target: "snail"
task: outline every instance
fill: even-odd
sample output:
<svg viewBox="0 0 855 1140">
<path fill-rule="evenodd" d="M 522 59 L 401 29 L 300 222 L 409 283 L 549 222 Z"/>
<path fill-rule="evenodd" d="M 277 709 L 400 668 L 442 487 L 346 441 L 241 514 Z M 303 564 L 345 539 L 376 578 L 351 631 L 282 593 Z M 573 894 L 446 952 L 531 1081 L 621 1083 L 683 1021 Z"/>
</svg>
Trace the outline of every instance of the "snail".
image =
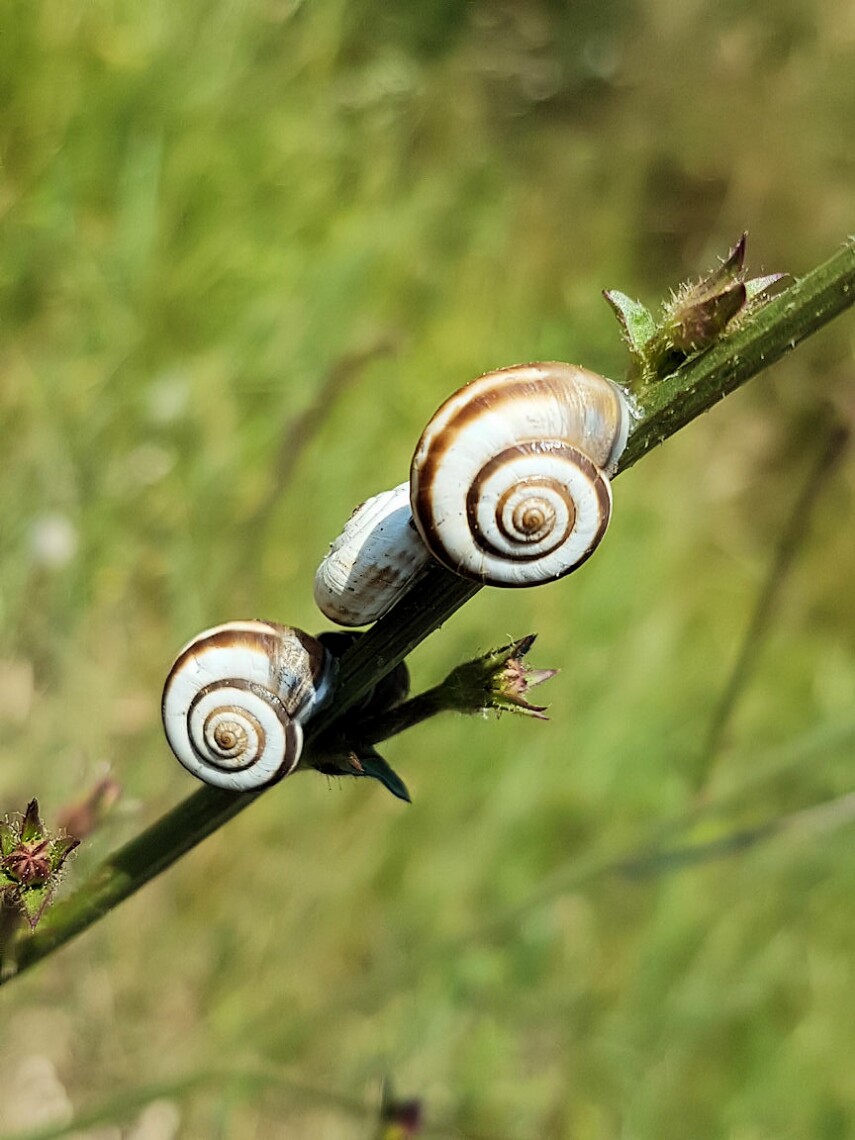
<svg viewBox="0 0 855 1140">
<path fill-rule="evenodd" d="M 374 496 L 355 509 L 318 569 L 314 584 L 314 597 L 319 609 L 332 620 L 343 626 L 359 626 L 375 621 L 392 607 L 431 559 L 429 553 L 415 528 L 409 502 L 409 483 L 403 483 L 393 489 Z"/>
<path fill-rule="evenodd" d="M 626 397 L 613 382 L 579 367 L 557 362 L 517 366 L 486 374 L 452 395 L 436 412 L 421 436 L 411 466 L 411 504 L 416 527 L 433 557 L 455 573 L 489 585 L 521 587 L 559 579 L 582 564 L 602 540 L 611 514 L 611 493 L 608 475 L 613 473 L 628 436 L 630 415 Z"/>
<path fill-rule="evenodd" d="M 388 611 L 432 558 L 459 575 L 487 585 L 521 587 L 553 581 L 575 570 L 592 554 L 604 535 L 611 513 L 610 475 L 614 473 L 628 436 L 631 414 L 626 396 L 614 382 L 578 366 L 553 362 L 519 365 L 488 373 L 458 390 L 439 407 L 422 434 L 411 463 L 408 513 L 404 501 L 406 484 L 369 500 L 355 512 L 316 574 L 315 597 L 324 614 L 343 625 L 367 624 Z"/>
<path fill-rule="evenodd" d="M 298 763 L 302 747 L 302 726 L 331 696 L 336 669 L 334 659 L 319 641 L 300 630 L 261 621 L 234 621 L 204 631 L 183 647 L 167 676 L 162 699 L 163 724 L 169 745 L 181 764 L 205 783 L 232 791 L 257 790 L 290 774 Z"/>
</svg>

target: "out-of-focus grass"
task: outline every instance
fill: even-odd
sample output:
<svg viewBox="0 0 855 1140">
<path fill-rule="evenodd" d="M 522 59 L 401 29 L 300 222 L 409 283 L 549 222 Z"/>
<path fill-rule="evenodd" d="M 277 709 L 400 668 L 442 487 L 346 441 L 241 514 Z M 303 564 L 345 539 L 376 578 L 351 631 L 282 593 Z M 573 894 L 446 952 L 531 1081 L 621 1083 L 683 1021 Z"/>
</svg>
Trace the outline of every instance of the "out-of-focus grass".
<svg viewBox="0 0 855 1140">
<path fill-rule="evenodd" d="M 159 685 L 177 645 L 208 623 L 254 614 L 317 629 L 310 593 L 314 565 L 356 501 L 401 479 L 424 420 L 451 389 L 485 369 L 531 358 L 567 358 L 618 376 L 625 362 L 601 288 L 618 287 L 651 299 L 710 263 L 747 226 L 753 268 L 800 271 L 821 260 L 852 225 L 855 21 L 840 5 L 534 4 L 64 3 L 10 1 L 0 18 L 0 398 L 4 468 L 0 491 L 0 793 L 10 811 L 37 794 L 48 817 L 110 764 L 125 788 L 125 809 L 80 852 L 72 877 L 191 789 L 159 735 Z M 828 481 L 725 741 L 694 796 L 697 755 L 781 530 L 829 420 L 852 411 L 851 320 L 843 320 L 618 481 L 614 527 L 598 556 L 572 579 L 531 593 L 483 592 L 413 658 L 415 681 L 427 684 L 473 652 L 538 629 L 537 662 L 563 668 L 551 687 L 551 724 L 440 720 L 388 744 L 416 799 L 407 809 L 376 788 L 306 776 L 287 781 L 83 938 L 2 994 L 0 1125 L 8 1132 L 37 1122 L 50 1099 L 32 1077 L 34 1057 L 73 1104 L 92 1104 L 210 1068 L 273 1069 L 351 1100 L 369 1096 L 383 1074 L 426 1101 L 429 1117 L 496 1137 L 839 1138 L 855 1135 L 852 826 L 792 830 L 729 859 L 629 876 L 608 868 L 677 819 L 673 843 L 701 842 L 850 792 L 855 691 L 851 458 Z M 371 1124 L 298 1095 L 254 1086 L 252 1097 L 209 1086 L 178 1097 L 182 1137 L 368 1136 Z M 268 498 L 283 434 L 344 356 L 394 344 L 366 362 L 337 396 L 260 533 L 249 525 Z"/>
</svg>

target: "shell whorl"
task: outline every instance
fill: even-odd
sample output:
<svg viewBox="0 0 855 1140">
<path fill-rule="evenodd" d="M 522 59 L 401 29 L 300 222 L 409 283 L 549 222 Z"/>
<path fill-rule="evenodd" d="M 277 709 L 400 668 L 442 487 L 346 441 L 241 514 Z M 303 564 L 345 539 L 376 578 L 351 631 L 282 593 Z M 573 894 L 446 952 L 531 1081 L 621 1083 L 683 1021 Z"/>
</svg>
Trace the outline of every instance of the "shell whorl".
<svg viewBox="0 0 855 1140">
<path fill-rule="evenodd" d="M 429 560 L 429 554 L 414 526 L 409 501 L 409 483 L 403 483 L 393 489 L 374 496 L 356 508 L 316 572 L 314 590 L 315 603 L 327 617 L 343 626 L 357 626 L 373 622 L 387 612 L 413 581 Z"/>
<path fill-rule="evenodd" d="M 631 417 L 624 395 L 611 381 L 579 367 L 560 363 L 540 363 L 517 366 L 486 374 L 452 395 L 437 411 L 418 442 L 411 469 L 411 504 L 416 526 L 431 554 L 454 572 L 494 586 L 526 586 L 563 577 L 587 559 L 603 537 L 612 510 L 609 478 L 625 445 Z"/>
<path fill-rule="evenodd" d="M 261 788 L 291 773 L 298 762 L 302 746 L 302 723 L 328 699 L 332 689 L 334 668 L 329 654 L 317 640 L 299 630 L 260 621 L 231 622 L 202 632 L 181 650 L 167 677 L 162 700 L 163 723 L 168 742 L 181 764 L 204 782 L 233 791 Z"/>
</svg>

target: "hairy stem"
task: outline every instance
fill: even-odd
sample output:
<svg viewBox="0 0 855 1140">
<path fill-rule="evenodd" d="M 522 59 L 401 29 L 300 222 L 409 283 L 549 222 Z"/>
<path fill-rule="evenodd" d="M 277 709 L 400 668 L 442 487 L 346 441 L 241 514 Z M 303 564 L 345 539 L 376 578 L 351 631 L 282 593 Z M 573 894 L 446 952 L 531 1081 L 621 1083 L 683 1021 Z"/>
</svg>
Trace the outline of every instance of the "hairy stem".
<svg viewBox="0 0 855 1140">
<path fill-rule="evenodd" d="M 638 396 L 640 413 L 619 466 L 625 471 L 648 452 L 782 356 L 855 302 L 855 239 L 850 239 L 835 255 L 750 316 L 742 325 L 701 355 L 694 357 L 672 374 L 648 386 Z M 54 905 L 34 936 L 19 944 L 13 971 L 22 972 L 82 931 L 254 801 L 260 792 L 236 795 L 204 786 L 107 859 L 72 895 Z M 311 727 L 301 767 L 312 767 L 312 741 L 348 710 L 389 671 L 481 588 L 433 564 L 390 614 L 383 618 L 343 656 L 336 698 Z"/>
</svg>

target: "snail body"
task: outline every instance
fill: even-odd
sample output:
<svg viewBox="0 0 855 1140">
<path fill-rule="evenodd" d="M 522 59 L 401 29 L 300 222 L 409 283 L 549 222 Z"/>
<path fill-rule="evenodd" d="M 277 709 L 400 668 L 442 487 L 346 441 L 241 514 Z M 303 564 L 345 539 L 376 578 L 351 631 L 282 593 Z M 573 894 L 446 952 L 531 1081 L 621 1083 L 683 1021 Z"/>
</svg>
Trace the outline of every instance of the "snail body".
<svg viewBox="0 0 855 1140">
<path fill-rule="evenodd" d="M 440 406 L 423 432 L 412 459 L 409 483 L 369 500 L 353 514 L 317 573 L 315 597 L 324 614 L 341 624 L 360 625 L 378 619 L 402 596 L 432 558 L 460 576 L 488 585 L 522 587 L 557 580 L 581 565 L 596 549 L 609 523 L 612 501 L 609 477 L 613 474 L 628 437 L 632 414 L 625 394 L 614 382 L 580 367 L 558 362 L 519 365 L 485 374 L 457 391 Z"/>
<path fill-rule="evenodd" d="M 237 621 L 210 628 L 183 647 L 167 676 L 162 699 L 163 724 L 169 745 L 182 765 L 206 783 L 232 791 L 255 790 L 282 779 L 296 768 L 302 748 L 303 724 L 330 697 L 336 672 L 332 657 L 316 639 L 296 629 L 259 621 Z"/>
<path fill-rule="evenodd" d="M 316 604 L 326 616 L 340 625 L 357 626 L 373 622 L 383 615 L 408 588 L 430 559 L 428 551 L 415 528 L 409 503 L 409 483 L 403 483 L 393 489 L 374 496 L 356 508 L 316 572 L 314 590 Z"/>
</svg>

